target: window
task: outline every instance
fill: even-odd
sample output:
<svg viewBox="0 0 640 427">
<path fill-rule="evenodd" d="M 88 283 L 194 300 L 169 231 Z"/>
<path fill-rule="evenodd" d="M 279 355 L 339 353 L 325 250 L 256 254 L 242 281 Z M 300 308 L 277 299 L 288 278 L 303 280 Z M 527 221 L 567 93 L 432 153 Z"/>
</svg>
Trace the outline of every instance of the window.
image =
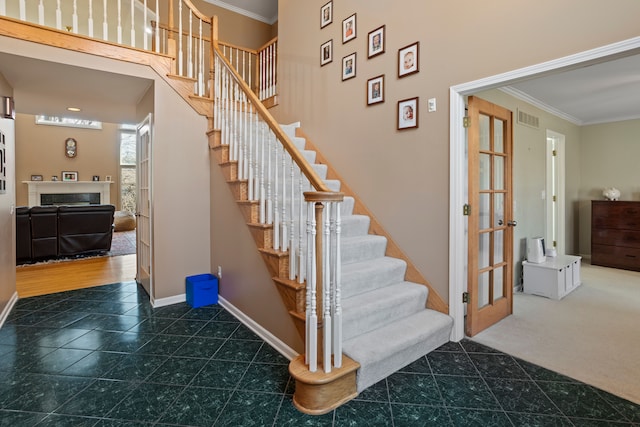
<svg viewBox="0 0 640 427">
<path fill-rule="evenodd" d="M 102 122 L 98 121 L 56 116 L 35 115 L 36 124 L 43 125 L 47 125 L 60 126 L 93 129 L 97 130 L 102 129 Z"/>
<path fill-rule="evenodd" d="M 122 211 L 136 212 L 137 185 L 136 174 L 136 136 L 135 127 L 123 125 L 120 130 L 120 206 Z"/>
</svg>

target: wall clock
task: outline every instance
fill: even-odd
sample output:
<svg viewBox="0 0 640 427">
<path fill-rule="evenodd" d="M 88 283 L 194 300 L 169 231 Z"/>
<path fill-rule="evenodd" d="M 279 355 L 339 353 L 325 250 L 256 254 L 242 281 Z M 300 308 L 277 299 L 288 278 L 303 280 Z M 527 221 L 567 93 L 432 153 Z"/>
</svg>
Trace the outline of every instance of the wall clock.
<svg viewBox="0 0 640 427">
<path fill-rule="evenodd" d="M 77 153 L 77 141 L 73 138 L 67 138 L 65 141 L 65 155 L 70 158 L 72 158 L 76 157 Z"/>
</svg>

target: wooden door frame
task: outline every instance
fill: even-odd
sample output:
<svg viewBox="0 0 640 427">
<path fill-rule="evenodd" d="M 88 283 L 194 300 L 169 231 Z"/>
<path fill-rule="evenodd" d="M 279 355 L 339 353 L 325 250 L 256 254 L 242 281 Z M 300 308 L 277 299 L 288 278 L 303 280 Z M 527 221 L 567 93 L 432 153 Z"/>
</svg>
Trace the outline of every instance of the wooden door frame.
<svg viewBox="0 0 640 427">
<path fill-rule="evenodd" d="M 463 205 L 467 203 L 466 190 L 467 172 L 466 145 L 466 130 L 463 125 L 463 120 L 466 114 L 465 107 L 466 96 L 482 91 L 502 87 L 523 79 L 551 72 L 556 72 L 614 59 L 634 53 L 640 48 L 640 36 L 627 40 L 535 65 L 450 87 L 450 156 L 449 255 L 449 314 L 454 318 L 454 326 L 451 333 L 451 341 L 460 341 L 464 336 L 464 323 L 465 309 L 461 294 L 466 290 L 467 274 L 466 266 L 467 254 L 466 218 L 463 214 Z"/>
</svg>

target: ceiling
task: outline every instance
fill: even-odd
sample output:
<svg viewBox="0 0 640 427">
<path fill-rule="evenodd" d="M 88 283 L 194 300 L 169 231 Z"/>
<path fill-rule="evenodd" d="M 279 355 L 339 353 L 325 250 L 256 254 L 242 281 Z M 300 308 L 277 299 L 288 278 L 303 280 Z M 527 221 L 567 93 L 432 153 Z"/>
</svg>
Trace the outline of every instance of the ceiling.
<svg viewBox="0 0 640 427">
<path fill-rule="evenodd" d="M 209 3 L 234 11 L 253 18 L 269 24 L 273 24 L 277 21 L 278 11 L 278 0 L 203 0 Z"/>
</svg>

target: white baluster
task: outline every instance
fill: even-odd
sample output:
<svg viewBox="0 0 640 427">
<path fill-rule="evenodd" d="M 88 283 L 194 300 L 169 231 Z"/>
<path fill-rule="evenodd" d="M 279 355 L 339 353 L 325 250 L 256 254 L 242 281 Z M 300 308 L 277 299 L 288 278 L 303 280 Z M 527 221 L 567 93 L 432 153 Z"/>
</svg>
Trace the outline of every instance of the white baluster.
<svg viewBox="0 0 640 427">
<path fill-rule="evenodd" d="M 203 22 L 200 18 L 199 23 L 199 68 L 198 66 L 199 72 L 198 78 L 199 86 L 199 90 L 198 95 L 203 96 L 205 92 L 204 75 L 204 58 L 205 54 L 204 49 L 203 24 Z"/>
<path fill-rule="evenodd" d="M 56 17 L 56 27 L 58 30 L 62 30 L 62 16 L 60 0 L 57 0 Z"/>
<path fill-rule="evenodd" d="M 160 17 L 159 4 L 159 0 L 156 0 L 155 14 L 156 18 L 156 35 L 155 33 L 156 41 L 156 52 L 160 52 L 160 28 L 159 23 L 161 22 Z"/>
<path fill-rule="evenodd" d="M 279 164 L 278 160 L 281 146 L 276 139 L 274 140 L 275 144 L 274 151 L 274 185 L 273 200 L 274 198 L 273 207 L 274 212 L 273 215 L 273 227 L 272 231 L 273 235 L 273 242 L 272 242 L 274 250 L 279 250 L 280 246 L 280 223 L 279 200 L 278 194 L 279 184 Z"/>
<path fill-rule="evenodd" d="M 314 207 L 314 203 L 307 203 L 308 208 L 307 213 L 307 270 L 309 273 L 307 280 L 307 292 L 311 294 L 310 299 L 310 313 L 307 325 L 307 335 L 309 339 L 308 345 L 309 349 L 309 358 L 308 362 L 310 371 L 314 373 L 317 369 L 317 313 L 316 300 L 317 292 L 316 285 L 315 254 L 316 225 Z"/>
<path fill-rule="evenodd" d="M 183 46 L 182 13 L 182 0 L 177 3 L 179 3 L 178 20 L 179 20 L 178 41 L 178 75 L 183 76 Z"/>
<path fill-rule="evenodd" d="M 0 15 L 4 16 L 8 15 L 6 13 L 6 0 L 0 0 Z"/>
<path fill-rule="evenodd" d="M 266 193 L 267 207 L 266 211 L 267 213 L 267 224 L 273 224 L 273 206 L 272 183 L 272 153 L 273 147 L 272 143 L 273 139 L 271 130 L 268 129 L 269 133 L 268 144 L 268 152 L 269 154 L 267 160 L 267 195 Z"/>
<path fill-rule="evenodd" d="M 89 6 L 88 27 L 88 36 L 93 38 L 94 36 L 94 26 L 93 13 L 93 9 L 92 4 L 93 0 L 89 0 Z"/>
<path fill-rule="evenodd" d="M 19 14 L 20 20 L 26 21 L 26 7 L 25 0 L 20 0 L 19 5 Z M 59 0 L 58 1 L 58 9 L 59 7 L 59 2 L 60 4 Z M 5 14 L 6 16 L 6 12 L 5 10 Z"/>
<path fill-rule="evenodd" d="M 107 2 L 108 1 L 104 0 L 103 7 L 103 40 L 108 40 L 108 19 L 107 6 Z"/>
<path fill-rule="evenodd" d="M 44 16 L 44 11 L 45 11 L 44 7 L 43 0 L 39 0 L 38 11 L 38 21 L 39 25 L 45 25 Z M 2 10 L 0 13 L 4 16 L 6 16 L 6 10 Z M 3 2 L 2 0 L 2 8 L 4 8 L 5 4 L 4 0 Z M 21 9 L 22 9 L 22 4 L 20 5 Z M 23 0 L 24 1 L 20 3 L 22 3 L 25 1 Z"/>
<path fill-rule="evenodd" d="M 334 240 L 332 262 L 334 298 L 333 332 L 334 344 L 333 342 L 334 365 L 337 368 L 342 367 L 342 316 L 341 293 L 341 245 L 340 241 L 341 231 L 341 203 L 333 203 L 335 223 Z"/>
<path fill-rule="evenodd" d="M 281 167 L 282 171 L 282 186 L 281 190 L 282 194 L 282 204 L 281 215 L 280 222 L 281 220 L 282 243 L 281 245 L 282 251 L 287 251 L 288 247 L 288 231 L 286 195 L 287 193 L 287 169 L 286 164 L 289 159 L 289 155 L 287 151 L 283 148 L 282 165 Z"/>
<path fill-rule="evenodd" d="M 193 42 L 192 25 L 193 13 L 189 10 L 189 29 L 188 33 L 187 54 L 187 76 L 192 79 L 194 75 L 193 64 Z"/>
<path fill-rule="evenodd" d="M 255 193 L 254 170 L 255 165 L 254 148 L 254 136 L 256 131 L 255 127 L 253 109 L 253 104 L 249 102 L 249 108 L 248 115 L 249 113 L 248 152 L 248 157 L 247 161 L 248 165 L 248 173 L 247 177 L 248 185 L 248 200 L 255 200 Z"/>
<path fill-rule="evenodd" d="M 122 26 L 121 5 L 121 0 L 118 0 L 117 17 L 117 42 L 118 44 L 122 44 Z"/>
<path fill-rule="evenodd" d="M 134 1 L 136 0 L 131 0 L 131 31 L 130 38 L 131 36 L 130 44 L 131 48 L 136 46 L 136 40 L 135 19 L 135 6 Z"/>
<path fill-rule="evenodd" d="M 263 224 L 265 223 L 265 176 L 264 178 L 265 170 L 265 132 L 264 128 L 261 122 L 261 131 L 260 154 L 260 159 L 258 163 L 260 180 L 259 184 L 260 192 L 259 206 L 260 216 L 260 223 Z"/>
<path fill-rule="evenodd" d="M 304 209 L 303 187 L 305 178 L 301 171 L 300 172 L 298 183 L 299 207 L 298 236 L 299 240 L 298 249 L 298 262 L 299 268 L 298 283 L 302 283 L 305 281 L 307 272 L 306 268 L 307 266 L 305 249 L 303 243 L 303 239 L 306 234 L 305 226 Z"/>
<path fill-rule="evenodd" d="M 73 5 L 72 24 L 72 29 L 73 33 L 77 34 L 78 32 L 78 24 L 77 5 L 77 0 L 74 0 Z"/>
<path fill-rule="evenodd" d="M 295 243 L 295 213 L 296 215 L 295 194 L 295 162 L 291 161 L 290 164 L 290 214 L 289 239 L 289 279 L 294 280 L 296 276 L 297 262 L 297 249 Z"/>
<path fill-rule="evenodd" d="M 331 358 L 332 336 L 331 298 L 330 273 L 330 214 L 329 207 L 325 206 L 323 218 L 322 259 L 323 305 L 323 361 L 325 374 L 331 372 Z"/>
<path fill-rule="evenodd" d="M 144 0 L 143 17 L 142 31 L 143 37 L 143 48 L 144 50 L 148 50 L 148 42 L 147 38 L 148 31 L 151 32 L 150 25 L 148 27 L 148 19 L 147 15 L 148 9 L 147 0 Z"/>
</svg>

